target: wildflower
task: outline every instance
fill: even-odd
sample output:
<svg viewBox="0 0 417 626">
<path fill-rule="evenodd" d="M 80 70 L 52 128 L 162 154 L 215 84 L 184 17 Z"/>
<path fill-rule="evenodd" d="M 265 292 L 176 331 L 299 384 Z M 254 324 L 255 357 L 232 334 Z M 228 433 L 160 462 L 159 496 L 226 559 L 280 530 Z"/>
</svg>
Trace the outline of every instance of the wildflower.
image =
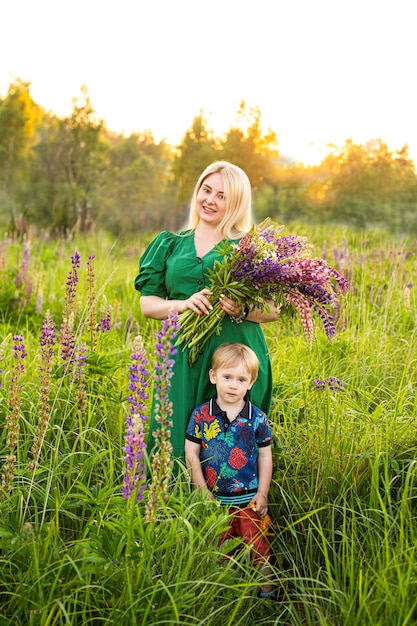
<svg viewBox="0 0 417 626">
<path fill-rule="evenodd" d="M 66 289 L 64 297 L 65 301 L 63 315 L 63 321 L 61 325 L 60 338 L 60 356 L 62 360 L 67 366 L 69 371 L 71 371 L 70 365 L 73 360 L 75 339 L 74 326 L 74 318 L 76 310 L 76 296 L 78 281 L 78 274 L 77 270 L 80 266 L 80 255 L 76 251 L 71 258 L 72 268 L 68 276 L 66 284 Z"/>
<path fill-rule="evenodd" d="M 80 266 L 80 256 L 78 252 L 75 252 L 71 259 L 72 265 L 72 269 L 69 274 L 67 280 L 66 285 L 66 289 L 64 297 L 65 303 L 64 312 L 64 316 L 69 316 L 71 312 L 75 312 L 75 301 L 78 282 L 78 274 L 77 270 Z"/>
<path fill-rule="evenodd" d="M 176 311 L 171 311 L 167 319 L 163 321 L 161 330 L 157 335 L 155 350 L 156 361 L 154 378 L 155 382 L 155 419 L 159 426 L 153 434 L 155 438 L 156 450 L 152 458 L 151 465 L 152 480 L 149 490 L 149 495 L 146 510 L 146 521 L 153 521 L 158 507 L 158 502 L 161 497 L 164 501 L 167 497 L 169 480 L 172 473 L 172 446 L 170 440 L 172 409 L 172 403 L 168 398 L 171 385 L 170 379 L 173 375 L 174 356 L 177 351 L 173 343 L 179 330 L 178 315 Z"/>
<path fill-rule="evenodd" d="M 103 296 L 103 300 L 100 309 L 100 315 L 101 315 L 100 319 L 99 328 L 100 332 L 105 333 L 110 332 L 111 328 L 111 308 L 108 304 L 107 300 L 105 296 Z"/>
<path fill-rule="evenodd" d="M 328 388 L 329 390 L 337 392 L 344 391 L 345 387 L 343 381 L 334 377 L 330 377 L 327 379 L 315 379 L 313 382 L 316 391 L 320 391 Z"/>
<path fill-rule="evenodd" d="M 56 342 L 55 330 L 50 310 L 47 310 L 43 323 L 41 331 L 40 346 L 40 353 L 41 361 L 39 369 L 40 379 L 39 409 L 38 422 L 32 447 L 33 461 L 30 466 L 33 468 L 37 465 L 41 447 L 48 427 L 51 413 L 50 399 L 51 379 L 54 351 L 54 346 Z"/>
<path fill-rule="evenodd" d="M 134 341 L 129 370 L 129 388 L 130 394 L 126 397 L 130 405 L 129 412 L 126 417 L 125 454 L 125 461 L 126 465 L 122 488 L 123 496 L 128 500 L 137 489 L 136 502 L 142 499 L 145 486 L 145 475 L 144 452 L 145 447 L 144 438 L 144 423 L 147 419 L 145 404 L 149 397 L 147 393 L 148 379 L 147 361 L 141 337 L 137 336 Z"/>
<path fill-rule="evenodd" d="M 60 334 L 59 351 L 60 358 L 67 367 L 68 372 L 72 371 L 71 365 L 74 359 L 75 340 L 74 323 L 74 313 L 72 313 L 66 318 L 65 318 L 61 326 Z"/>
<path fill-rule="evenodd" d="M 225 314 L 220 305 L 220 295 L 224 294 L 237 302 L 243 309 L 247 306 L 264 311 L 269 309 L 269 300 L 279 307 L 286 301 L 296 309 L 300 316 L 303 329 L 307 338 L 311 339 L 313 335 L 313 312 L 318 316 L 328 337 L 332 339 L 335 333 L 335 324 L 339 310 L 338 293 L 345 294 L 349 287 L 347 280 L 324 259 L 310 258 L 311 246 L 303 236 L 280 236 L 283 227 L 275 225 L 268 219 L 261 224 L 253 227 L 240 241 L 237 245 L 221 244 L 217 247 L 223 256 L 222 262 L 217 261 L 212 270 L 208 270 L 207 275 L 211 294 L 212 308 L 209 315 L 196 318 L 194 311 L 187 310 L 179 316 L 181 331 L 177 344 L 189 349 L 188 358 L 191 366 L 212 334 L 219 334 Z"/>
<path fill-rule="evenodd" d="M 16 452 L 20 428 L 19 422 L 21 405 L 20 395 L 21 387 L 20 380 L 25 370 L 23 359 L 27 356 L 22 335 L 17 335 L 13 337 L 14 343 L 12 347 L 13 352 L 13 356 L 17 361 L 12 371 L 9 392 L 7 402 L 7 406 L 10 410 L 10 414 L 6 422 L 7 437 L 6 444 L 9 450 L 3 469 L 1 478 L 2 482 L 3 493 L 7 495 L 10 491 L 15 472 Z"/>
</svg>

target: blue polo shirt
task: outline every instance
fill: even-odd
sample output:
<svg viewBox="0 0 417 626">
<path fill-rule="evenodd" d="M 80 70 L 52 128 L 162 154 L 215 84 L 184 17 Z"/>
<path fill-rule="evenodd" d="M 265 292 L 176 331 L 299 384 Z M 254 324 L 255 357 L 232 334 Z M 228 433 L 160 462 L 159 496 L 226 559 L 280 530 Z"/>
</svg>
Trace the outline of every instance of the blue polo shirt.
<svg viewBox="0 0 417 626">
<path fill-rule="evenodd" d="M 254 406 L 247 400 L 241 412 L 233 421 L 229 421 L 225 412 L 221 410 L 214 398 L 195 409 L 190 418 L 186 432 L 186 439 L 201 445 L 200 456 L 204 478 L 208 488 L 222 504 L 235 505 L 248 504 L 258 489 L 258 448 L 271 445 L 272 435 L 265 413 L 260 409 Z"/>
</svg>

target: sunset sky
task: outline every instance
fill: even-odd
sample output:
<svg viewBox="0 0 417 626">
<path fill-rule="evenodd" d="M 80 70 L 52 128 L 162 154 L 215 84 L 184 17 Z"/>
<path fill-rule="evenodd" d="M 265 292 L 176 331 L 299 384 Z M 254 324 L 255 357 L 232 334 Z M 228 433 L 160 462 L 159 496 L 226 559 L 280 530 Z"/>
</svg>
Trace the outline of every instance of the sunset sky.
<svg viewBox="0 0 417 626">
<path fill-rule="evenodd" d="M 70 112 L 73 98 L 80 95 L 80 86 L 87 85 L 94 108 L 110 130 L 125 132 L 151 130 L 157 141 L 164 138 L 170 143 L 177 144 L 200 110 L 206 115 L 210 127 L 219 135 L 235 123 L 235 115 L 241 100 L 260 109 L 264 129 L 271 128 L 278 134 L 280 152 L 289 159 L 311 163 L 321 160 L 328 142 L 341 146 L 348 137 L 359 144 L 380 137 L 393 151 L 408 143 L 410 156 L 417 162 L 417 90 L 415 85 L 417 49 L 413 0 L 212 0 L 208 2 L 197 0 L 120 0 L 116 2 L 107 0 L 15 0 L 2 5 L 0 31 L 0 96 L 5 97 L 9 85 L 16 77 L 32 83 L 31 92 L 36 103 L 62 116 Z"/>
</svg>

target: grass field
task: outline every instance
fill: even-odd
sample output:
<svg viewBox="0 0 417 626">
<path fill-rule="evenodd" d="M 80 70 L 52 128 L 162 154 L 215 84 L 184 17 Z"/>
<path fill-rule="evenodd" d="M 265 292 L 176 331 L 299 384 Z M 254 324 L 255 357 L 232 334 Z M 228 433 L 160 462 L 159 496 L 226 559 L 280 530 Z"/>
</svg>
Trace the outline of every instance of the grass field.
<svg viewBox="0 0 417 626">
<path fill-rule="evenodd" d="M 352 287 L 343 300 L 336 339 L 330 343 L 319 326 L 312 346 L 306 343 L 298 317 L 287 315 L 265 327 L 274 371 L 274 394 L 270 418 L 274 437 L 274 472 L 269 511 L 275 525 L 273 573 L 279 595 L 279 603 L 257 599 L 258 581 L 245 549 L 225 560 L 226 547 L 217 547 L 217 537 L 227 524 L 227 516 L 215 503 L 204 501 L 191 489 L 185 470 L 173 479 L 152 523 L 145 520 L 146 497 L 136 505 L 122 496 L 129 369 L 135 337 L 141 336 L 153 371 L 156 323 L 140 315 L 138 295 L 133 286 L 139 255 L 151 233 L 132 243 L 103 236 L 57 241 L 34 237 L 24 242 L 4 238 L 0 245 L 0 463 L 3 483 L 0 498 L 0 625 L 120 625 L 242 626 L 251 625 L 401 626 L 417 624 L 417 433 L 416 240 L 393 237 L 384 231 L 359 233 L 340 228 L 313 228 L 295 223 L 290 229 L 315 244 L 315 256 L 323 256 L 349 279 Z M 75 348 L 71 368 L 64 358 L 69 346 Z"/>
</svg>

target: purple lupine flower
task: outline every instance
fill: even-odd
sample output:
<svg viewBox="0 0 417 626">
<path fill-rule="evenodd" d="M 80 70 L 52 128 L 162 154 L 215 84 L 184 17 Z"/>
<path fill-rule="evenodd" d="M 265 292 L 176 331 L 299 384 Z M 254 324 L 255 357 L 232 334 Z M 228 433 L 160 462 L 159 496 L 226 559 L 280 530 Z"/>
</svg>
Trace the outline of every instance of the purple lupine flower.
<svg viewBox="0 0 417 626">
<path fill-rule="evenodd" d="M 22 335 L 17 335 L 12 337 L 14 343 L 12 347 L 13 356 L 17 361 L 12 370 L 8 397 L 7 402 L 7 406 L 10 411 L 5 426 L 7 433 L 6 445 L 9 450 L 2 471 L 1 479 L 4 492 L 6 494 L 10 493 L 12 483 L 15 473 L 16 451 L 20 429 L 21 392 L 22 387 L 20 380 L 24 373 L 25 369 L 23 360 L 27 355 Z"/>
<path fill-rule="evenodd" d="M 78 252 L 75 252 L 71 258 L 72 268 L 68 275 L 66 283 L 66 290 L 64 296 L 65 304 L 64 311 L 64 315 L 68 316 L 74 309 L 77 287 L 79 279 L 77 270 L 80 266 L 80 256 Z"/>
<path fill-rule="evenodd" d="M 81 259 L 80 255 L 77 250 L 72 257 L 71 255 L 71 259 L 72 265 L 74 269 L 75 270 L 80 268 L 80 265 Z"/>
<path fill-rule="evenodd" d="M 168 491 L 169 480 L 172 473 L 173 461 L 171 456 L 172 448 L 170 437 L 172 424 L 171 420 L 172 414 L 172 403 L 169 399 L 169 393 L 171 386 L 171 379 L 173 375 L 174 356 L 177 352 L 174 343 L 179 328 L 178 315 L 177 311 L 171 311 L 167 319 L 163 321 L 161 329 L 157 336 L 155 351 L 156 360 L 154 380 L 155 412 L 155 419 L 158 424 L 158 428 L 154 433 L 156 451 L 153 455 L 151 463 L 152 475 L 152 481 L 150 485 L 145 517 L 147 521 L 154 521 L 160 499 L 166 500 Z"/>
<path fill-rule="evenodd" d="M 60 349 L 59 354 L 63 362 L 67 367 L 67 372 L 73 371 L 71 365 L 74 358 L 75 337 L 74 326 L 74 318 L 76 309 L 75 305 L 78 281 L 78 274 L 77 270 L 80 266 L 80 255 L 76 251 L 71 258 L 72 269 L 69 273 L 66 284 L 66 288 L 64 296 L 64 302 L 63 319 L 60 332 Z"/>
<path fill-rule="evenodd" d="M 25 345 L 23 341 L 23 336 L 21 335 L 15 335 L 17 336 L 13 336 L 13 339 L 14 343 L 12 347 L 13 353 L 13 357 L 17 359 L 24 359 L 27 355 Z M 24 370 L 24 366 L 22 362 L 21 366 Z"/>
<path fill-rule="evenodd" d="M 148 418 L 146 414 L 146 402 L 149 397 L 147 393 L 148 381 L 148 371 L 146 367 L 148 362 L 141 337 L 137 336 L 134 341 L 129 370 L 129 394 L 126 398 L 130 405 L 129 412 L 126 418 L 126 434 L 124 438 L 126 443 L 124 448 L 126 465 L 122 488 L 124 498 L 129 499 L 136 490 L 136 503 L 143 498 L 143 492 L 146 486 L 145 481 L 146 477 L 144 459 L 144 451 L 146 446 L 144 440 L 144 423 Z"/>
<path fill-rule="evenodd" d="M 111 329 L 111 318 L 110 311 L 107 311 L 105 317 L 101 317 L 99 326 L 100 332 L 105 333 L 109 333 Z"/>
<path fill-rule="evenodd" d="M 99 328 L 100 332 L 105 333 L 110 332 L 111 328 L 111 307 L 108 305 L 106 297 L 104 295 L 103 301 L 100 307 L 100 317 Z"/>
<path fill-rule="evenodd" d="M 49 308 L 45 315 L 41 331 L 40 344 L 40 352 L 41 362 L 39 367 L 40 389 L 38 422 L 32 447 L 33 461 L 30 465 L 32 469 L 37 466 L 39 455 L 48 426 L 51 414 L 50 394 L 51 386 L 51 374 L 53 365 L 54 347 L 56 343 L 55 329 Z"/>
<path fill-rule="evenodd" d="M 327 388 L 332 391 L 340 392 L 345 390 L 345 386 L 342 380 L 336 378 L 332 376 L 327 379 L 315 379 L 313 382 L 316 391 L 321 391 Z"/>
</svg>

